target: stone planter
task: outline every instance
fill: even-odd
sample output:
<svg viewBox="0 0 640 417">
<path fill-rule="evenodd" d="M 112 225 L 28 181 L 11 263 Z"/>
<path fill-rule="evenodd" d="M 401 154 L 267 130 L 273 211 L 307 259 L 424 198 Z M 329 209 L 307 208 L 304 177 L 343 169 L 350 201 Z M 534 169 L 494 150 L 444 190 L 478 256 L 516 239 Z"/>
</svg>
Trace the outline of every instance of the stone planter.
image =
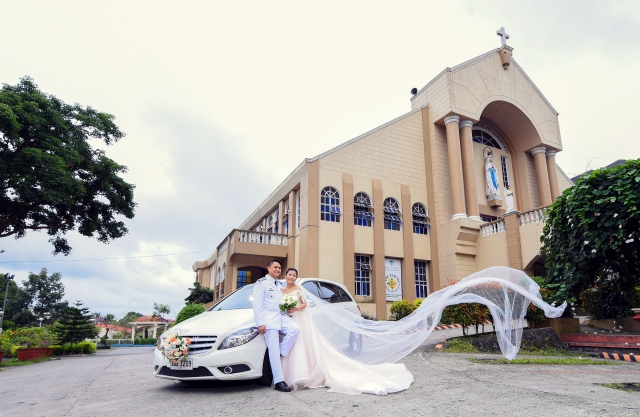
<svg viewBox="0 0 640 417">
<path fill-rule="evenodd" d="M 24 361 L 37 359 L 51 356 L 53 349 L 51 348 L 24 348 L 17 350 L 18 361 Z"/>
<path fill-rule="evenodd" d="M 557 335 L 566 334 L 575 334 L 580 333 L 580 323 L 578 318 L 555 318 L 551 319 L 547 319 L 540 323 L 534 324 L 530 324 L 530 328 L 535 328 L 552 327 Z"/>
</svg>

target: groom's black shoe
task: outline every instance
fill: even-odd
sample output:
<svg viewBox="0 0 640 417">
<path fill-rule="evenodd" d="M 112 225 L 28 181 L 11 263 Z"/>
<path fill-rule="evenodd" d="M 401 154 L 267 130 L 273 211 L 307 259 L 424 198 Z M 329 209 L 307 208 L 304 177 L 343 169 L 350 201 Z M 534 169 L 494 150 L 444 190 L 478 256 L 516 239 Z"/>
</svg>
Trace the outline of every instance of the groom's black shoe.
<svg viewBox="0 0 640 417">
<path fill-rule="evenodd" d="M 291 388 L 283 381 L 275 384 L 275 390 L 283 392 L 291 392 Z"/>
</svg>

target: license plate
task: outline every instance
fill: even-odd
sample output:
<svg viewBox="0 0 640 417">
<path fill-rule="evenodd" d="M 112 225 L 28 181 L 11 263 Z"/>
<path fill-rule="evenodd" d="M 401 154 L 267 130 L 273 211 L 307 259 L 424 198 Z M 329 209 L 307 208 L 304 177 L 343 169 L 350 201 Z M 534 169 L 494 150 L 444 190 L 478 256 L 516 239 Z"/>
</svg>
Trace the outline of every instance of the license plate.
<svg viewBox="0 0 640 417">
<path fill-rule="evenodd" d="M 175 370 L 193 370 L 193 363 L 192 359 L 185 359 L 177 362 L 170 363 L 170 369 Z"/>
</svg>

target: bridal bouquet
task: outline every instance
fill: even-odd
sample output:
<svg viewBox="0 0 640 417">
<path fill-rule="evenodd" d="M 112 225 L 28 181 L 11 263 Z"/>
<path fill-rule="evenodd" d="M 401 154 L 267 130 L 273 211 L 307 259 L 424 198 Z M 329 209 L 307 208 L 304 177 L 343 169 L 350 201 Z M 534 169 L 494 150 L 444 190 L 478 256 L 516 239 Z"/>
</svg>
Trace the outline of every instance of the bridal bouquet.
<svg viewBox="0 0 640 417">
<path fill-rule="evenodd" d="M 174 333 L 163 336 L 160 346 L 160 350 L 163 356 L 171 362 L 174 363 L 187 358 L 188 354 L 188 345 L 190 345 L 191 341 L 188 337 L 184 337 Z"/>
<path fill-rule="evenodd" d="M 288 310 L 297 306 L 298 302 L 298 297 L 292 294 L 285 294 L 282 298 L 279 303 L 280 311 L 284 312 Z"/>
</svg>

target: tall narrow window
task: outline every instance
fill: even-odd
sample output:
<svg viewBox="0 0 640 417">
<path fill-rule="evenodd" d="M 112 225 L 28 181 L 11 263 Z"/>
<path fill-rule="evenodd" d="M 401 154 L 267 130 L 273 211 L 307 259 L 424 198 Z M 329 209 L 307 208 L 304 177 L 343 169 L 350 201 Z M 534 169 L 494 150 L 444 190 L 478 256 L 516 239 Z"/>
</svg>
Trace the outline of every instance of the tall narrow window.
<svg viewBox="0 0 640 417">
<path fill-rule="evenodd" d="M 388 198 L 384 200 L 384 229 L 393 230 L 399 231 L 402 221 L 401 216 L 400 218 L 401 213 L 398 202 L 393 198 Z"/>
<path fill-rule="evenodd" d="M 321 192 L 321 220 L 333 222 L 340 222 L 341 213 L 340 204 L 340 197 L 338 192 L 335 188 L 331 187 L 325 187 Z"/>
<path fill-rule="evenodd" d="M 285 211 L 283 215 L 283 233 L 288 236 L 289 228 L 289 217 L 290 211 L 289 204 L 289 200 L 287 200 L 285 204 Z"/>
<path fill-rule="evenodd" d="M 358 192 L 354 198 L 354 224 L 360 226 L 371 227 L 374 217 L 372 211 L 373 207 L 371 204 L 371 199 L 367 194 L 362 192 Z"/>
<path fill-rule="evenodd" d="M 300 204 L 300 192 L 299 189 L 296 193 L 296 230 L 299 230 L 300 226 L 300 215 L 301 211 Z"/>
<path fill-rule="evenodd" d="M 430 222 L 428 212 L 424 205 L 421 203 L 415 203 L 412 207 L 412 211 L 413 229 L 414 233 L 419 234 L 428 235 L 430 231 Z"/>
<path fill-rule="evenodd" d="M 507 189 L 510 185 L 510 181 L 508 169 L 508 161 L 506 156 L 501 156 L 501 166 L 503 181 L 503 186 Z"/>
<path fill-rule="evenodd" d="M 424 261 L 414 261 L 414 269 L 416 294 L 416 298 L 426 298 L 428 294 L 428 276 L 427 263 Z"/>
<path fill-rule="evenodd" d="M 355 294 L 358 296 L 371 296 L 371 260 L 370 256 L 355 255 Z"/>
</svg>

